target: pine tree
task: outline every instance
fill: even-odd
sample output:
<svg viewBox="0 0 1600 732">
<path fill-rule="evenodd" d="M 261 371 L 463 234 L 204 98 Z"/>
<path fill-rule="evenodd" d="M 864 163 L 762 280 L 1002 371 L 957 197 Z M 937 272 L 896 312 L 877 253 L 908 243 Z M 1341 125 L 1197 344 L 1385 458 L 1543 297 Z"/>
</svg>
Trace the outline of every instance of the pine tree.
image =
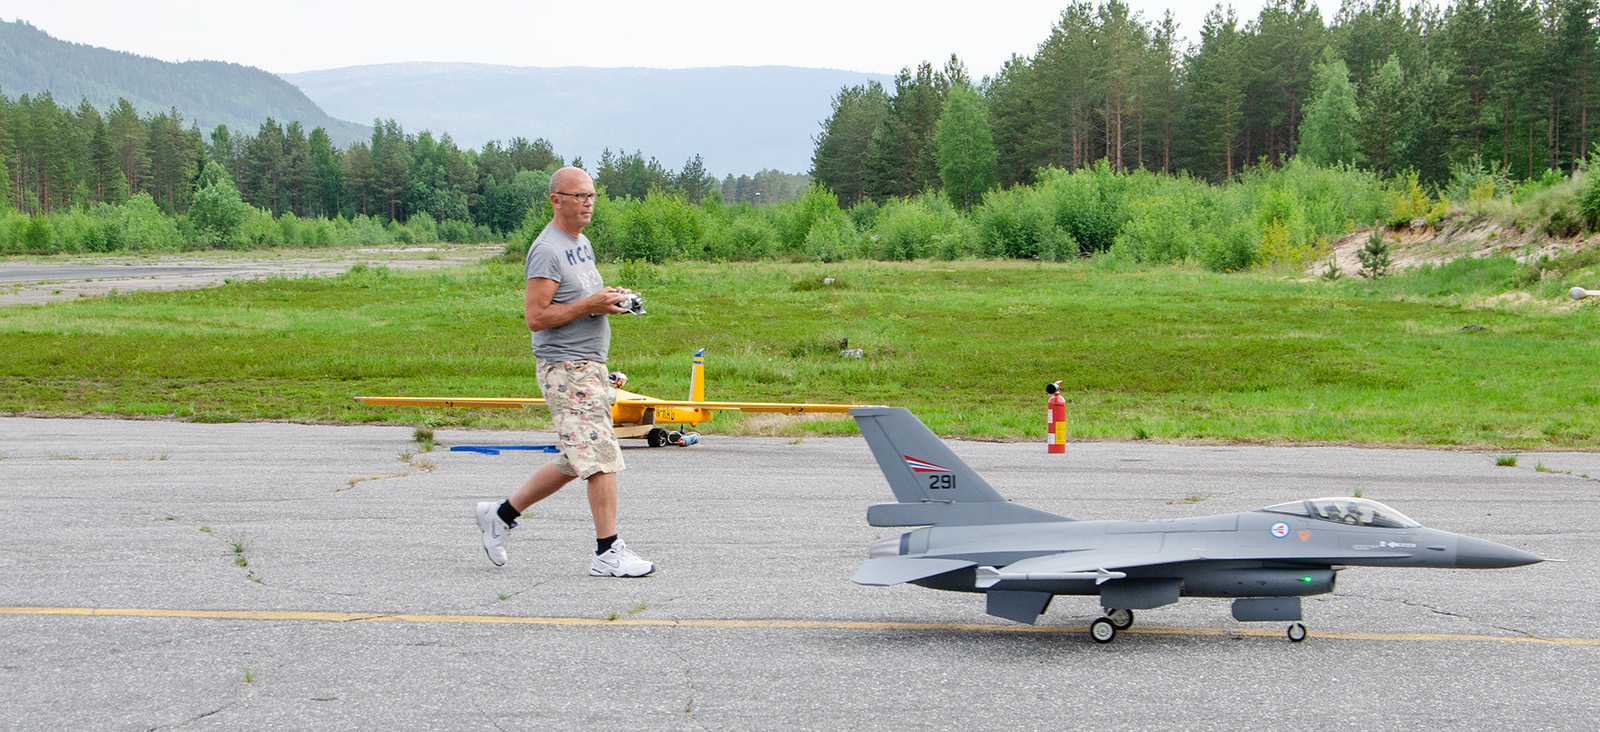
<svg viewBox="0 0 1600 732">
<path fill-rule="evenodd" d="M 1208 13 L 1202 31 L 1199 51 L 1192 59 L 1187 71 L 1189 103 L 1186 113 L 1187 138 L 1190 145 L 1188 160 L 1190 169 L 1209 177 L 1228 180 L 1240 171 L 1242 161 L 1239 156 L 1240 138 L 1244 124 L 1245 83 L 1242 59 L 1242 40 L 1232 11 L 1222 12 L 1219 7 Z"/>
<path fill-rule="evenodd" d="M 120 99 L 107 115 L 107 125 L 110 142 L 114 150 L 130 196 L 144 190 L 149 180 L 148 130 L 135 109 L 126 99 Z"/>
<path fill-rule="evenodd" d="M 889 100 L 879 83 L 870 83 L 842 89 L 833 101 L 833 111 L 829 119 L 822 123 L 823 131 L 816 137 L 810 175 L 814 181 L 832 191 L 842 205 L 851 205 L 864 199 L 867 193 L 862 166 L 872 136 L 887 114 Z"/>
<path fill-rule="evenodd" d="M 313 129 L 308 140 L 309 188 L 310 215 L 331 217 L 341 213 L 343 198 L 343 167 L 340 152 L 334 148 L 326 131 L 320 126 Z"/>
</svg>

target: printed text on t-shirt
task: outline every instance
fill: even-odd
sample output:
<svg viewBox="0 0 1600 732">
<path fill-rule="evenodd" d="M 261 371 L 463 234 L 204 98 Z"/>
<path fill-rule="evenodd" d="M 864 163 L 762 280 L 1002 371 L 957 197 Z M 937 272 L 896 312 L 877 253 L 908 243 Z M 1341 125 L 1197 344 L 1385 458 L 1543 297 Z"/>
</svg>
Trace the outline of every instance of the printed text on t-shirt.
<svg viewBox="0 0 1600 732">
<path fill-rule="evenodd" d="M 565 253 L 569 265 L 574 266 L 579 262 L 592 262 L 594 259 L 592 248 L 585 243 L 574 248 L 567 249 Z"/>
</svg>

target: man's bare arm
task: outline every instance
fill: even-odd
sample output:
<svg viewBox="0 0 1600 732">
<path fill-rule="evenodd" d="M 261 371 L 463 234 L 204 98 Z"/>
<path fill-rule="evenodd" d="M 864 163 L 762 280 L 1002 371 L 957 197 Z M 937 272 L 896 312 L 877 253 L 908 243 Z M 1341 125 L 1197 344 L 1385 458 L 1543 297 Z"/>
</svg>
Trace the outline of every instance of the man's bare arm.
<svg viewBox="0 0 1600 732">
<path fill-rule="evenodd" d="M 527 280 L 524 309 L 525 321 L 530 331 L 538 331 L 561 326 L 591 314 L 616 314 L 628 311 L 616 304 L 629 297 L 629 291 L 622 288 L 605 287 L 588 297 L 571 303 L 552 303 L 559 283 L 553 280 L 535 277 Z"/>
</svg>

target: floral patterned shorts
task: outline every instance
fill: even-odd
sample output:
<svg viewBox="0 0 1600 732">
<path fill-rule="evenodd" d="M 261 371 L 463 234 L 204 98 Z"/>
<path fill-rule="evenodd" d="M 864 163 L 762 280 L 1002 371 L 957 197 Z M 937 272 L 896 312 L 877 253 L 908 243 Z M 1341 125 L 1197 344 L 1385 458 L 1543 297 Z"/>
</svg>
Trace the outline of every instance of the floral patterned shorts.
<svg viewBox="0 0 1600 732">
<path fill-rule="evenodd" d="M 609 381 L 606 364 L 588 360 L 558 361 L 536 358 L 537 377 L 542 394 L 550 409 L 553 425 L 559 436 L 561 455 L 553 461 L 554 467 L 565 475 L 586 479 L 597 473 L 613 473 L 621 471 L 625 466 L 614 431 L 611 408 L 615 398 L 614 390 Z"/>
</svg>

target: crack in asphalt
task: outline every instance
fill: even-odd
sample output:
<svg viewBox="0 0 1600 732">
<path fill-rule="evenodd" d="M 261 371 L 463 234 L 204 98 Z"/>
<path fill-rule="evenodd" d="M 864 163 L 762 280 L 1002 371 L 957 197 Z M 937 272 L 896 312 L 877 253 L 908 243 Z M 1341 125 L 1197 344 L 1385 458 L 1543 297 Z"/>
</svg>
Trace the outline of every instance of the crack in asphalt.
<svg viewBox="0 0 1600 732">
<path fill-rule="evenodd" d="M 1336 594 L 1336 596 L 1373 600 L 1415 608 L 1423 609 L 1437 615 L 1459 619 L 1480 627 L 1494 629 L 1532 639 L 1541 637 L 1521 629 L 1498 625 L 1481 621 L 1470 615 L 1444 609 L 1438 606 L 1405 598 L 1401 598 Z"/>
<path fill-rule="evenodd" d="M 238 703 L 237 699 L 219 708 L 198 715 L 175 725 L 165 725 L 148 728 L 151 732 L 155 732 L 155 730 L 174 729 L 180 728 L 215 715 L 227 710 Z"/>
</svg>

